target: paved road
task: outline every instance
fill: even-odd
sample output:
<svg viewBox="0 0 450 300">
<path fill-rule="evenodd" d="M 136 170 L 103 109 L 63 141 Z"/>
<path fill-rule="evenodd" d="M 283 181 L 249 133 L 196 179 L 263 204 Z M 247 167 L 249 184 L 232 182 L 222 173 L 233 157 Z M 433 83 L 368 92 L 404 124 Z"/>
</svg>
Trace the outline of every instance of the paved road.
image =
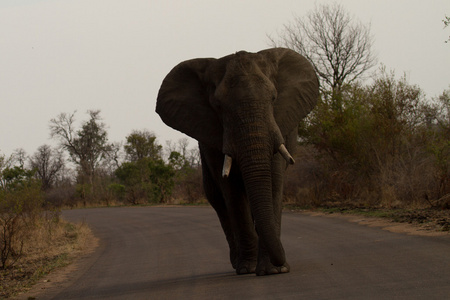
<svg viewBox="0 0 450 300">
<path fill-rule="evenodd" d="M 63 216 L 70 221 L 83 220 L 90 224 L 101 244 L 91 258 L 89 265 L 78 272 L 80 276 L 68 287 L 56 294 L 52 299 L 450 299 L 450 237 L 425 237 L 394 233 L 349 222 L 338 218 L 316 217 L 298 213 L 284 213 L 283 218 L 282 238 L 292 273 L 272 276 L 259 277 L 252 275 L 236 276 L 229 263 L 227 246 L 214 211 L 207 207 L 147 207 L 143 208 L 114 208 L 65 211 Z"/>
</svg>

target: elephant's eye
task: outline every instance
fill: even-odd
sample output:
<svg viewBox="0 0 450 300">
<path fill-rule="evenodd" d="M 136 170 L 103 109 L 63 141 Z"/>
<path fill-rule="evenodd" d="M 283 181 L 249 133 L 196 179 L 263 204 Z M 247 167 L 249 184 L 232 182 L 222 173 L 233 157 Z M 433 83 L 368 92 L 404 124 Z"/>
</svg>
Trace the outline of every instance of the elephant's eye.
<svg viewBox="0 0 450 300">
<path fill-rule="evenodd" d="M 273 95 L 272 98 L 272 102 L 273 104 L 276 100 L 276 95 Z"/>
</svg>

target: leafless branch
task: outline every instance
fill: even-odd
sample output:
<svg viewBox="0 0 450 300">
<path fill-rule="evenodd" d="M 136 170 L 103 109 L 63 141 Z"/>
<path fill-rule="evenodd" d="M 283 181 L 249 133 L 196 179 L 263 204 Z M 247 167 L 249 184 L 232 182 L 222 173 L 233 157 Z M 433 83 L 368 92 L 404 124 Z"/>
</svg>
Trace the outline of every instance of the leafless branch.
<svg viewBox="0 0 450 300">
<path fill-rule="evenodd" d="M 340 90 L 344 83 L 350 83 L 363 76 L 364 73 L 376 64 L 376 59 L 372 51 L 373 41 L 373 37 L 370 33 L 370 24 L 366 25 L 356 21 L 345 10 L 342 5 L 335 3 L 331 5 L 324 4 L 316 6 L 314 10 L 310 12 L 304 17 L 295 17 L 294 21 L 285 25 L 283 31 L 279 33 L 278 39 L 268 36 L 270 44 L 277 47 L 283 46 L 294 50 L 303 55 L 312 62 L 322 82 L 322 90 L 326 86 L 333 91 Z"/>
</svg>

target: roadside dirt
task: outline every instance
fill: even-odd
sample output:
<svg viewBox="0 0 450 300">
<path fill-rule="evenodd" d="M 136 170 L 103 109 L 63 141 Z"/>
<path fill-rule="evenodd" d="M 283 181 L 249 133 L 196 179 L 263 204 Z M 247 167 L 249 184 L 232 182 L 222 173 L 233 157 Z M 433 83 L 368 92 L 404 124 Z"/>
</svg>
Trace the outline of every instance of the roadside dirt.
<svg viewBox="0 0 450 300">
<path fill-rule="evenodd" d="M 384 217 L 375 217 L 361 213 L 347 213 L 344 208 L 343 212 L 337 212 L 305 211 L 304 213 L 315 216 L 320 216 L 340 218 L 363 225 L 371 227 L 379 227 L 390 232 L 403 233 L 412 235 L 431 236 L 441 236 L 450 235 L 450 210 L 446 209 L 427 209 L 387 212 Z"/>
<path fill-rule="evenodd" d="M 76 278 L 79 273 L 78 271 L 89 265 L 89 262 L 93 254 L 99 245 L 99 240 L 90 232 L 85 238 L 83 249 L 80 251 L 73 253 L 70 258 L 71 263 L 67 266 L 55 269 L 49 274 L 40 279 L 39 281 L 28 290 L 12 298 L 13 299 L 23 300 L 40 299 L 40 295 L 44 293 L 50 298 L 55 293 L 62 288 L 69 285 L 72 279 Z"/>
</svg>

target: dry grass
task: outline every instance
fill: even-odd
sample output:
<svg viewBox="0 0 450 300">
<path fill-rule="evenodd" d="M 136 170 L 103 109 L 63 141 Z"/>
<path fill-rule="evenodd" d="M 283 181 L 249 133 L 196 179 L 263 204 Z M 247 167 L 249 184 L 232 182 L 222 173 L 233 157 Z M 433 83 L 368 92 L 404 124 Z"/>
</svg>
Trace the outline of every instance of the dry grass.
<svg viewBox="0 0 450 300">
<path fill-rule="evenodd" d="M 23 252 L 18 261 L 13 265 L 3 270 L 0 270 L 0 299 L 8 298 L 28 289 L 42 277 L 55 269 L 69 264 L 77 254 L 81 252 L 87 245 L 92 236 L 92 234 L 88 226 L 84 224 L 70 224 L 56 217 L 49 218 L 44 217 L 35 222 L 34 226 L 28 228 L 23 235 Z"/>
</svg>

